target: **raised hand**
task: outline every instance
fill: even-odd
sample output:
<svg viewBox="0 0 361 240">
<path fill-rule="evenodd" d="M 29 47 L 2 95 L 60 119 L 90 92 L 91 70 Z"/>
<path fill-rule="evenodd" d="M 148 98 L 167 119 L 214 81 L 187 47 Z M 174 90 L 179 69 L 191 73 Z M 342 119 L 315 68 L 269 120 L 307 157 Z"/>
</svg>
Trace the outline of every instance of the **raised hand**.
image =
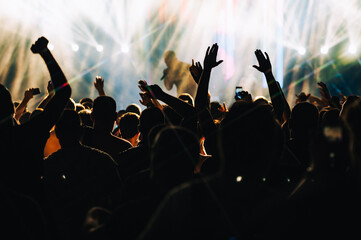
<svg viewBox="0 0 361 240">
<path fill-rule="evenodd" d="M 143 92 L 139 93 L 139 94 L 141 98 L 139 101 L 141 104 L 147 107 L 151 106 L 153 105 L 151 97 L 150 97 L 148 92 Z"/>
<path fill-rule="evenodd" d="M 152 98 L 157 99 L 164 93 L 162 89 L 158 86 L 160 85 L 154 84 L 153 85 L 149 85 L 148 87 L 148 91 L 150 94 Z"/>
<path fill-rule="evenodd" d="M 331 97 L 331 96 L 327 87 L 325 83 L 321 82 L 316 83 L 318 84 L 320 90 L 321 98 L 324 103 L 324 104 L 328 105 L 330 103 Z"/>
<path fill-rule="evenodd" d="M 259 66 L 255 65 L 252 66 L 257 69 L 259 71 L 265 73 L 271 72 L 272 68 L 272 66 L 268 55 L 265 51 L 265 55 L 264 55 L 260 49 L 257 49 L 255 52 L 255 53 Z M 266 55 L 266 58 L 265 56 Z"/>
<path fill-rule="evenodd" d="M 96 78 L 94 82 L 94 85 L 100 96 L 105 96 L 104 87 L 104 79 L 100 76 L 96 76 Z"/>
<path fill-rule="evenodd" d="M 30 100 L 32 98 L 33 98 L 34 93 L 33 95 L 34 88 L 27 88 L 29 89 L 25 90 L 24 95 L 24 99 Z"/>
<path fill-rule="evenodd" d="M 189 68 L 191 74 L 195 82 L 198 84 L 201 77 L 201 76 L 203 69 L 201 63 L 199 61 L 194 64 L 194 59 L 192 59 L 192 64 Z"/>
<path fill-rule="evenodd" d="M 141 91 L 146 91 L 147 92 L 148 91 L 147 86 L 148 88 L 148 82 L 147 84 L 146 80 L 138 80 L 138 86 Z"/>
<path fill-rule="evenodd" d="M 216 42 L 215 44 L 213 44 L 211 48 L 209 46 L 207 49 L 206 54 L 204 60 L 204 69 L 208 69 L 209 70 L 217 66 L 221 63 L 223 62 L 223 60 L 217 61 L 216 58 L 217 60 L 218 46 Z"/>
<path fill-rule="evenodd" d="M 49 41 L 46 38 L 42 36 L 43 37 L 38 38 L 38 40 L 33 44 L 32 45 L 30 49 L 31 49 L 31 50 L 34 54 L 39 53 L 44 53 L 42 52 L 48 51 L 48 47 L 47 46 Z"/>
</svg>

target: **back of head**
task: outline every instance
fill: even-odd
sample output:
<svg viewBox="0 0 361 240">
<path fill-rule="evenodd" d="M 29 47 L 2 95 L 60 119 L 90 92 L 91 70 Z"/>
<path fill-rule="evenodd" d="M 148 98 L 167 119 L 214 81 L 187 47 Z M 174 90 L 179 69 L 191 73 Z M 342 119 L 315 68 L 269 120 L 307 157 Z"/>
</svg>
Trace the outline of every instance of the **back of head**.
<svg viewBox="0 0 361 240">
<path fill-rule="evenodd" d="M 181 94 L 177 97 L 184 101 L 193 106 L 194 106 L 194 100 L 192 96 L 188 93 L 183 93 Z"/>
<path fill-rule="evenodd" d="M 129 105 L 128 105 L 125 110 L 127 112 L 131 112 L 135 113 L 139 115 L 141 114 L 141 110 L 140 106 L 134 103 Z"/>
<path fill-rule="evenodd" d="M 156 136 L 151 149 L 151 176 L 160 181 L 169 181 L 174 183 L 172 184 L 178 184 L 191 179 L 194 174 L 195 165 L 198 163 L 200 148 L 199 140 L 194 133 L 185 128 L 177 126 L 166 126 L 161 129 Z"/>
<path fill-rule="evenodd" d="M 290 120 L 289 124 L 292 131 L 300 131 L 311 130 L 317 128 L 319 120 L 319 113 L 317 107 L 312 104 L 308 102 L 300 102 L 294 106 L 291 112 Z"/>
<path fill-rule="evenodd" d="M 340 124 L 339 113 L 340 115 L 340 110 L 336 109 L 337 108 L 333 108 L 325 111 L 324 112 L 321 117 L 321 113 L 320 115 L 320 125 L 321 127 L 328 126 L 337 126 Z"/>
<path fill-rule="evenodd" d="M 93 103 L 92 116 L 94 122 L 98 122 L 107 123 L 114 122 L 116 119 L 116 103 L 114 99 L 112 97 L 108 96 L 98 96 L 94 101 Z"/>
<path fill-rule="evenodd" d="M 139 115 L 135 113 L 129 112 L 124 114 L 119 118 L 118 125 L 119 129 L 121 133 L 122 138 L 128 139 L 134 137 L 139 131 L 139 127 L 138 129 L 139 123 Z"/>
<path fill-rule="evenodd" d="M 231 107 L 221 123 L 221 143 L 219 151 L 223 154 L 226 174 L 230 177 L 234 177 L 235 175 L 266 176 L 274 163 L 280 156 L 283 145 L 283 136 L 280 126 L 276 120 L 269 107 L 256 104 L 252 102 L 236 101 Z"/>
<path fill-rule="evenodd" d="M 11 117 L 14 113 L 15 112 L 14 105 L 12 100 L 11 95 L 7 88 L 4 85 L 0 84 L 0 119 L 3 120 L 7 118 L 7 117 Z"/>
<path fill-rule="evenodd" d="M 168 124 L 175 125 L 179 126 L 181 123 L 183 118 L 177 113 L 174 109 L 167 105 L 163 106 L 163 112 L 165 116 L 165 120 L 167 123 Z"/>
<path fill-rule="evenodd" d="M 87 109 L 84 109 L 78 112 L 80 119 L 81 119 L 82 125 L 91 127 L 93 126 L 93 122 L 91 118 L 91 110 L 86 108 Z"/>
<path fill-rule="evenodd" d="M 158 108 L 154 107 L 151 107 L 144 109 L 141 114 L 139 120 L 139 131 L 141 132 L 143 141 L 147 138 L 149 131 L 155 126 L 159 124 L 164 124 L 164 117 L 163 112 Z"/>
<path fill-rule="evenodd" d="M 93 105 L 93 100 L 90 98 L 87 97 L 80 99 L 79 103 L 83 105 L 84 107 L 88 109 L 92 109 Z"/>
<path fill-rule="evenodd" d="M 62 142 L 70 139 L 71 140 L 78 140 L 80 136 L 81 128 L 81 122 L 80 118 L 78 114 L 75 110 L 64 110 L 62 115 L 58 121 L 55 126 L 55 132 L 58 138 L 59 138 L 60 144 L 62 144 Z"/>
</svg>

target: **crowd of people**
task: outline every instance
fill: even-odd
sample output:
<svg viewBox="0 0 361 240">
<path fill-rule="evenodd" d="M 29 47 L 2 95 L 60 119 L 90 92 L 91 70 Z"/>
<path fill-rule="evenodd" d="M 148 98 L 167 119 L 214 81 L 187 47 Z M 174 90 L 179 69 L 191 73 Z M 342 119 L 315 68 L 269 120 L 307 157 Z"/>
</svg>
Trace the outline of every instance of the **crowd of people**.
<svg viewBox="0 0 361 240">
<path fill-rule="evenodd" d="M 93 99 L 86 96 L 76 103 L 71 96 L 71 85 L 48 47 L 48 40 L 41 36 L 31 47 L 31 51 L 42 58 L 50 74 L 46 95 L 33 112 L 26 107 L 36 91 L 32 88 L 27 89 L 21 102 L 13 101 L 10 90 L 0 84 L 0 145 L 1 153 L 0 194 L 2 222 L 1 233 L 11 239 L 81 239 L 85 240 L 138 239 L 322 239 L 336 237 L 343 239 L 356 239 L 361 236 L 359 229 L 361 212 L 361 96 L 331 96 L 325 83 L 318 82 L 321 98 L 303 92 L 298 95 L 295 105 L 288 103 L 278 82 L 273 75 L 271 62 L 267 53 L 257 49 L 254 54 L 259 64 L 252 66 L 267 79 L 270 100 L 264 97 L 253 98 L 252 94 L 244 90 L 235 96 L 231 106 L 210 99 L 209 85 L 212 70 L 224 61 L 217 59 L 218 47 L 216 43 L 208 47 L 202 63 L 194 60 L 188 70 L 197 86 L 195 96 L 184 92 L 175 97 L 165 92 L 156 84 L 148 85 L 147 80 L 139 80 L 140 100 L 144 110 L 137 104 L 129 104 L 126 109 L 117 109 L 115 99 L 104 91 L 105 80 L 100 76 L 95 79 L 94 86 L 100 95 Z"/>
</svg>

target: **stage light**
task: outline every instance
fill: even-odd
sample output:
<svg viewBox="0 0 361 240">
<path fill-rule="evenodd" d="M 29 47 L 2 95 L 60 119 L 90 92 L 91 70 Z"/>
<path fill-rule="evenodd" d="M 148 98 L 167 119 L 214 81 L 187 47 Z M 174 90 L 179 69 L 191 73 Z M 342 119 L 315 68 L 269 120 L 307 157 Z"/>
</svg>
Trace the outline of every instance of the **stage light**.
<svg viewBox="0 0 361 240">
<path fill-rule="evenodd" d="M 298 53 L 301 55 L 305 55 L 306 51 L 307 50 L 303 47 L 299 47 L 298 49 Z"/>
<path fill-rule="evenodd" d="M 51 52 L 54 48 L 54 45 L 50 43 L 48 44 L 48 48 Z"/>
<path fill-rule="evenodd" d="M 98 45 L 97 44 L 96 49 L 98 52 L 102 52 L 104 49 L 102 45 Z"/>
<path fill-rule="evenodd" d="M 130 49 L 129 45 L 127 44 L 122 44 L 121 49 L 122 52 L 124 53 L 128 53 Z"/>
<path fill-rule="evenodd" d="M 329 50 L 328 46 L 325 45 L 321 47 L 320 52 L 323 54 L 327 54 Z"/>
<path fill-rule="evenodd" d="M 76 44 L 72 44 L 72 49 L 75 53 L 76 52 L 79 50 L 79 46 Z"/>
<path fill-rule="evenodd" d="M 356 46 L 352 44 L 352 45 L 349 46 L 348 51 L 349 54 L 354 54 L 358 51 L 357 50 Z"/>
</svg>

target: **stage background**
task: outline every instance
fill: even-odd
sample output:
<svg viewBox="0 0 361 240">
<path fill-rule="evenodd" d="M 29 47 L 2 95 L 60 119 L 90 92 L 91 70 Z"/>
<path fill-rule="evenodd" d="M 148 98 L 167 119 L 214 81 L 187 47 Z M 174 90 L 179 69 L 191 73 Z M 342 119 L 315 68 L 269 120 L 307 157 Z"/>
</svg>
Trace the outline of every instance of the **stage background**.
<svg viewBox="0 0 361 240">
<path fill-rule="evenodd" d="M 262 95 L 269 98 L 264 77 L 251 66 L 257 63 L 254 53 L 255 48 L 267 51 L 271 59 L 275 76 L 281 83 L 290 105 L 294 105 L 295 95 L 301 91 L 309 92 L 318 96 L 317 81 L 325 81 L 334 95 L 341 92 L 345 95 L 360 94 L 360 71 L 361 1 L 357 0 L 180 0 L 33 0 L 16 0 L 8 1 L 0 0 L 0 81 L 10 89 L 14 100 L 21 100 L 25 90 L 30 87 L 40 87 L 42 92 L 28 104 L 31 111 L 46 93 L 46 86 L 49 76 L 45 65 L 39 56 L 33 55 L 30 50 L 30 45 L 42 35 L 48 38 L 53 52 L 71 84 L 73 91 L 72 98 L 77 102 L 83 97 L 97 97 L 93 84 L 96 75 L 101 75 L 105 80 L 105 91 L 117 101 L 118 109 L 124 109 L 129 103 L 139 103 L 137 81 L 144 78 L 151 84 L 157 83 L 166 91 L 160 80 L 164 68 L 163 53 L 167 50 L 174 50 L 179 60 L 190 63 L 192 59 L 202 63 L 207 47 L 217 42 L 220 47 L 218 58 L 225 60 L 220 66 L 213 70 L 210 85 L 211 99 L 231 104 L 234 100 L 234 87 L 240 85 L 255 97 Z M 167 92 L 175 95 L 177 91 L 173 89 Z M 322 47 L 324 53 L 319 52 Z"/>
</svg>

